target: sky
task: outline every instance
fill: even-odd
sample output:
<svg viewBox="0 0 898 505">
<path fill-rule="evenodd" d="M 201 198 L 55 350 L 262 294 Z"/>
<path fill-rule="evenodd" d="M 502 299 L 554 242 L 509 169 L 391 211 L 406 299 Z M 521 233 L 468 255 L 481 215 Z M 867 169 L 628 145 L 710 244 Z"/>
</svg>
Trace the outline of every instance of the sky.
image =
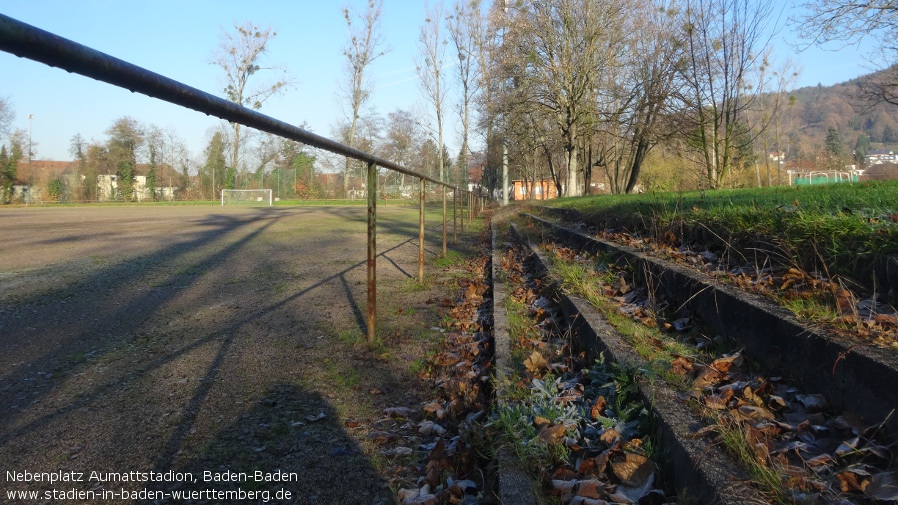
<svg viewBox="0 0 898 505">
<path fill-rule="evenodd" d="M 259 112 L 294 125 L 306 124 L 312 132 L 328 137 L 343 115 L 336 89 L 343 76 L 343 50 L 349 34 L 342 13 L 343 0 L 272 0 L 257 2 L 226 0 L 155 0 L 147 2 L 105 0 L 1 0 L 0 13 L 219 97 L 225 84 L 221 70 L 209 63 L 222 33 L 233 30 L 234 24 L 250 21 L 261 27 L 272 26 L 278 35 L 270 44 L 266 62 L 285 66 L 298 85 L 264 103 Z M 86 140 L 105 141 L 105 132 L 116 119 L 127 115 L 143 123 L 176 130 L 195 158 L 201 155 L 211 131 L 220 121 L 193 111 L 0 51 L 0 96 L 9 100 L 16 115 L 12 127 L 30 131 L 37 159 L 68 160 L 72 136 L 79 134 Z M 369 67 L 375 86 L 371 106 L 383 116 L 397 109 L 426 110 L 419 88 L 414 64 L 419 28 L 424 18 L 424 0 L 384 0 L 383 37 L 389 51 Z M 871 71 L 858 46 L 825 49 L 810 48 L 798 53 L 792 46 L 792 30 L 784 29 L 774 41 L 776 59 L 792 58 L 802 69 L 795 87 L 837 84 Z M 446 143 L 451 154 L 458 153 L 460 124 L 453 112 L 447 116 Z M 365 0 L 351 0 L 347 3 L 364 9 Z M 790 7 L 783 16 L 795 12 Z"/>
</svg>

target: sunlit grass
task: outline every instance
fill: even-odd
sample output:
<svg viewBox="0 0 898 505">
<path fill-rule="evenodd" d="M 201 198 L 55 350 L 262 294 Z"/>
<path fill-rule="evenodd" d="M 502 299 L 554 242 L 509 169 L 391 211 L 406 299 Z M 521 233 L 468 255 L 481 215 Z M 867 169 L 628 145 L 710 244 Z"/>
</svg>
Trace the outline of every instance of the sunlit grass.
<svg viewBox="0 0 898 505">
<path fill-rule="evenodd" d="M 781 261 L 794 261 L 795 265 L 806 270 L 825 270 L 831 275 L 842 275 L 858 279 L 869 278 L 873 264 L 898 251 L 898 181 L 877 181 L 848 184 L 835 184 L 807 187 L 784 187 L 707 191 L 656 193 L 636 195 L 605 195 L 553 200 L 546 205 L 579 211 L 590 224 L 600 229 L 610 229 L 659 238 L 670 232 L 683 244 L 701 243 L 737 258 L 748 261 L 762 255 L 769 255 Z"/>
</svg>

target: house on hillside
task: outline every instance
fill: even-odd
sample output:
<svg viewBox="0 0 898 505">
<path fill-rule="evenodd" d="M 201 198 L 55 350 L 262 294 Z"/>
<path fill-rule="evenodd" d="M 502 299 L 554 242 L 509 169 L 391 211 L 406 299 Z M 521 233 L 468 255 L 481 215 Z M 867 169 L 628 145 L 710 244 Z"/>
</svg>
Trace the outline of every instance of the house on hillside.
<svg viewBox="0 0 898 505">
<path fill-rule="evenodd" d="M 885 163 L 898 163 L 898 156 L 891 150 L 887 150 L 872 150 L 868 152 L 865 159 L 867 166 L 877 165 Z"/>
</svg>

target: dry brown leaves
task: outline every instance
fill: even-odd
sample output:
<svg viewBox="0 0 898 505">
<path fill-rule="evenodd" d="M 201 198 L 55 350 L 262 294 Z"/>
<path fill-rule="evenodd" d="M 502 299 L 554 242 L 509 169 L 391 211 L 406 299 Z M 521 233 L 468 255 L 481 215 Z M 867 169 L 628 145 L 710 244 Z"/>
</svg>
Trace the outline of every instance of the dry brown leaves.
<svg viewBox="0 0 898 505">
<path fill-rule="evenodd" d="M 512 247 L 503 254 L 502 264 L 512 296 L 527 306 L 538 338 L 517 338 L 517 347 L 529 352 L 523 363 L 528 384 L 548 376 L 557 378 L 555 383 L 541 382 L 544 388 L 553 394 L 552 403 L 558 406 L 578 406 L 587 418 L 580 421 L 555 419 L 534 415 L 532 420 L 539 442 L 550 448 L 557 447 L 565 449 L 556 454 L 570 454 L 567 458 L 554 458 L 552 467 L 540 469 L 550 492 L 558 496 L 564 505 L 592 505 L 614 503 L 665 503 L 664 493 L 655 488 L 657 465 L 647 455 L 642 443 L 629 426 L 619 420 L 612 419 L 606 398 L 588 387 L 588 370 L 581 356 L 572 356 L 569 339 L 565 337 L 565 330 L 553 321 L 561 321 L 559 309 L 542 290 L 543 282 L 531 274 L 528 257 L 518 247 Z M 617 295 L 628 294 L 629 280 L 619 277 L 614 286 L 606 287 Z M 556 248 L 556 254 L 573 260 L 579 257 L 570 248 Z"/>
<path fill-rule="evenodd" d="M 689 379 L 694 389 L 687 397 L 695 399 L 706 409 L 713 424 L 696 432 L 696 437 L 717 434 L 726 427 L 735 428 L 742 432 L 757 464 L 773 469 L 781 475 L 784 486 L 795 497 L 836 503 L 852 495 L 877 500 L 894 500 L 898 493 L 893 486 L 898 478 L 898 472 L 892 464 L 898 454 L 898 444 L 882 440 L 881 424 L 869 424 L 854 413 L 836 413 L 821 394 L 805 394 L 776 377 L 764 377 L 750 371 L 741 350 L 701 363 L 685 356 L 677 356 L 671 360 L 669 371 Z M 801 297 L 814 290 L 827 290 L 834 293 L 843 319 L 858 318 L 871 333 L 875 322 L 879 331 L 892 322 L 894 309 L 877 304 L 873 299 L 856 300 L 850 291 L 827 280 L 793 268 L 777 271 L 767 269 L 752 276 L 746 269 L 732 273 L 736 282 L 756 292 L 777 290 Z M 653 316 L 659 312 L 657 305 L 650 305 L 641 288 L 632 286 L 626 273 L 621 271 L 615 276 L 628 281 L 602 286 L 607 298 L 618 301 L 621 312 L 651 328 L 659 325 L 667 331 L 682 332 L 690 330 L 693 323 L 686 317 L 669 322 Z M 582 259 L 560 246 L 549 245 L 555 253 L 578 261 Z M 715 257 L 705 253 L 695 263 L 707 266 Z M 708 348 L 699 342 L 698 349 Z"/>
<path fill-rule="evenodd" d="M 879 500 L 888 499 L 890 483 L 895 474 L 891 463 L 898 450 L 898 446 L 881 440 L 880 425 L 871 425 L 854 413 L 836 413 L 821 394 L 804 394 L 776 377 L 768 378 L 751 374 L 739 352 L 704 365 L 690 362 L 687 358 L 677 357 L 677 370 L 693 379 L 695 397 L 710 411 L 717 413 L 708 417 L 718 423 L 713 429 L 699 430 L 702 436 L 724 429 L 738 429 L 744 436 L 757 464 L 774 470 L 783 476 L 784 487 L 795 496 L 805 496 L 809 499 L 831 502 L 847 498 L 839 493 L 864 496 Z M 869 487 L 875 481 L 882 485 Z"/>
<path fill-rule="evenodd" d="M 795 267 L 783 266 L 729 265 L 709 250 L 694 250 L 687 246 L 679 245 L 678 239 L 673 235 L 657 240 L 635 237 L 628 233 L 616 232 L 598 232 L 595 236 L 670 260 L 716 277 L 744 290 L 760 295 L 772 300 L 817 300 L 818 304 L 827 301 L 838 314 L 838 320 L 823 325 L 827 330 L 843 336 L 856 338 L 881 347 L 890 347 L 898 352 L 898 308 L 882 303 L 876 296 L 862 296 L 837 279 L 830 279 L 819 273 L 807 272 Z M 819 320 L 814 324 L 822 324 Z"/>
<path fill-rule="evenodd" d="M 405 420 L 399 428 L 403 436 L 385 440 L 392 446 L 381 452 L 386 456 L 397 458 L 397 465 L 406 465 L 393 482 L 399 489 L 396 497 L 402 505 L 445 504 L 468 504 L 479 503 L 477 496 L 485 492 L 485 472 L 480 468 L 472 444 L 472 426 L 485 416 L 489 404 L 488 387 L 491 363 L 491 333 L 483 329 L 490 327 L 484 323 L 489 314 L 486 310 L 491 293 L 485 276 L 489 269 L 488 259 L 480 258 L 467 264 L 470 276 L 459 280 L 459 299 L 439 301 L 450 317 L 443 344 L 418 376 L 433 386 L 433 397 L 418 408 L 409 411 L 401 407 L 387 409 L 384 414 Z"/>
</svg>

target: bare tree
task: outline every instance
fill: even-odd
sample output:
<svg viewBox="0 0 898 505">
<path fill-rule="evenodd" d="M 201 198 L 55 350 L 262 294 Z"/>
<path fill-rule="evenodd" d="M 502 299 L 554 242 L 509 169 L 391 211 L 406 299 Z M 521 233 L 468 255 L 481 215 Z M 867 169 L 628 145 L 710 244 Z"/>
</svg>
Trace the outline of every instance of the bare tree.
<svg viewBox="0 0 898 505">
<path fill-rule="evenodd" d="M 350 107 L 347 143 L 350 147 L 356 147 L 356 137 L 362 108 L 370 100 L 372 89 L 372 82 L 366 71 L 369 65 L 387 52 L 382 39 L 381 19 L 383 4 L 382 0 L 368 0 L 366 11 L 360 12 L 348 6 L 343 8 L 343 14 L 349 30 L 350 39 L 343 51 L 346 60 L 344 70 L 344 82 L 341 88 L 341 94 L 349 103 Z M 345 164 L 343 183 L 344 192 L 348 191 L 351 161 L 348 157 Z"/>
<path fill-rule="evenodd" d="M 875 41 L 879 58 L 873 65 L 881 71 L 862 79 L 859 84 L 861 95 L 871 105 L 883 102 L 898 105 L 898 3 L 894 0 L 816 0 L 802 4 L 803 9 L 807 14 L 798 20 L 799 35 L 813 44 L 822 46 L 832 42 L 846 45 L 857 42 L 865 38 L 871 38 Z"/>
<path fill-rule="evenodd" d="M 410 166 L 412 162 L 412 155 L 424 140 L 416 119 L 410 110 L 398 109 L 388 114 L 381 151 L 385 157 L 403 166 Z M 400 188 L 405 186 L 405 174 L 397 174 Z"/>
<path fill-rule="evenodd" d="M 503 0 L 494 0 L 489 9 L 480 29 L 472 32 L 477 62 L 476 86 L 477 92 L 473 98 L 478 110 L 478 130 L 484 135 L 485 147 L 483 173 L 481 179 L 481 187 L 485 187 L 490 193 L 494 193 L 498 185 L 497 167 L 502 163 L 494 163 L 492 154 L 496 137 L 495 132 L 497 120 L 501 107 L 499 98 L 503 80 L 506 73 L 500 33 L 505 32 L 507 9 Z M 463 168 L 467 176 L 467 166 Z"/>
<path fill-rule="evenodd" d="M 733 168 L 740 157 L 736 154 L 747 148 L 753 140 L 746 132 L 745 114 L 757 105 L 759 83 L 750 81 L 753 72 L 763 64 L 772 33 L 770 22 L 773 12 L 772 0 L 687 0 L 684 15 L 682 39 L 686 41 L 685 93 L 680 96 L 684 113 L 679 123 L 685 128 L 683 135 L 691 139 L 690 144 L 697 150 L 707 186 L 716 189 Z"/>
<path fill-rule="evenodd" d="M 585 176 L 592 179 L 592 169 L 601 167 L 608 185 L 604 188 L 614 193 L 630 193 L 636 188 L 643 163 L 651 149 L 665 136 L 664 118 L 670 97 L 677 83 L 677 69 L 682 60 L 682 45 L 675 40 L 675 28 L 680 19 L 676 16 L 676 0 L 654 0 L 641 4 L 634 4 L 625 22 L 624 49 L 604 68 L 596 84 L 595 129 L 591 135 L 585 136 Z"/>
<path fill-rule="evenodd" d="M 607 67 L 621 48 L 622 36 L 622 22 L 628 2 L 607 0 L 548 0 L 522 2 L 517 5 L 507 33 L 512 35 L 518 57 L 517 68 L 519 75 L 511 77 L 518 88 L 517 100 L 529 101 L 545 109 L 553 118 L 560 133 L 565 154 L 566 180 L 565 194 L 569 196 L 581 195 L 583 191 L 580 176 L 582 170 L 579 165 L 581 138 L 592 126 L 595 119 L 595 98 L 600 72 Z"/>
<path fill-rule="evenodd" d="M 282 91 L 292 83 L 283 67 L 273 65 L 263 66 L 269 43 L 278 35 L 271 27 L 261 28 L 250 22 L 234 25 L 235 32 L 221 33 L 219 46 L 214 52 L 211 63 L 224 70 L 226 85 L 224 92 L 227 99 L 242 106 L 254 109 L 260 109 L 266 100 Z M 241 140 L 241 124 L 231 123 L 233 133 L 231 155 L 231 169 L 235 171 L 239 168 Z M 249 84 L 250 79 L 262 71 L 274 72 L 279 75 L 274 80 L 259 82 L 254 81 L 254 85 Z"/>
<path fill-rule="evenodd" d="M 450 38 L 456 51 L 458 60 L 457 73 L 457 81 L 460 87 L 459 104 L 459 116 L 461 120 L 462 132 L 461 146 L 457 163 L 461 173 L 461 186 L 467 187 L 468 179 L 467 168 L 468 156 L 470 151 L 469 144 L 472 102 L 478 91 L 479 79 L 478 75 L 480 68 L 477 63 L 478 40 L 483 39 L 484 21 L 481 14 L 481 0 L 456 0 L 453 14 L 447 17 L 447 25 Z"/>
<path fill-rule="evenodd" d="M 0 135 L 5 135 L 8 131 L 8 129 L 15 117 L 15 114 L 12 108 L 11 102 L 9 98 L 0 97 Z"/>
<path fill-rule="evenodd" d="M 442 29 L 442 3 L 431 4 L 425 0 L 425 19 L 420 29 L 416 67 L 420 82 L 421 89 L 425 97 L 433 108 L 433 118 L 436 122 L 437 144 L 437 151 L 441 152 L 443 144 L 443 109 L 446 97 L 447 89 L 444 70 L 447 41 L 444 37 Z M 445 182 L 443 157 L 437 155 L 438 179 Z"/>
<path fill-rule="evenodd" d="M 764 63 L 757 68 L 755 80 L 758 84 L 757 89 L 758 97 L 757 102 L 758 106 L 746 116 L 755 143 L 762 154 L 763 158 L 762 162 L 766 171 L 766 186 L 773 185 L 771 169 L 771 152 L 774 145 L 778 152 L 785 150 L 782 141 L 780 127 L 785 109 L 793 104 L 794 98 L 789 96 L 789 91 L 793 86 L 798 73 L 794 63 L 788 60 L 778 67 L 773 67 L 772 49 L 763 58 Z M 755 162 L 755 174 L 756 182 L 759 187 L 763 185 L 760 169 L 760 164 Z M 780 184 L 783 155 L 776 156 L 778 182 Z"/>
</svg>

